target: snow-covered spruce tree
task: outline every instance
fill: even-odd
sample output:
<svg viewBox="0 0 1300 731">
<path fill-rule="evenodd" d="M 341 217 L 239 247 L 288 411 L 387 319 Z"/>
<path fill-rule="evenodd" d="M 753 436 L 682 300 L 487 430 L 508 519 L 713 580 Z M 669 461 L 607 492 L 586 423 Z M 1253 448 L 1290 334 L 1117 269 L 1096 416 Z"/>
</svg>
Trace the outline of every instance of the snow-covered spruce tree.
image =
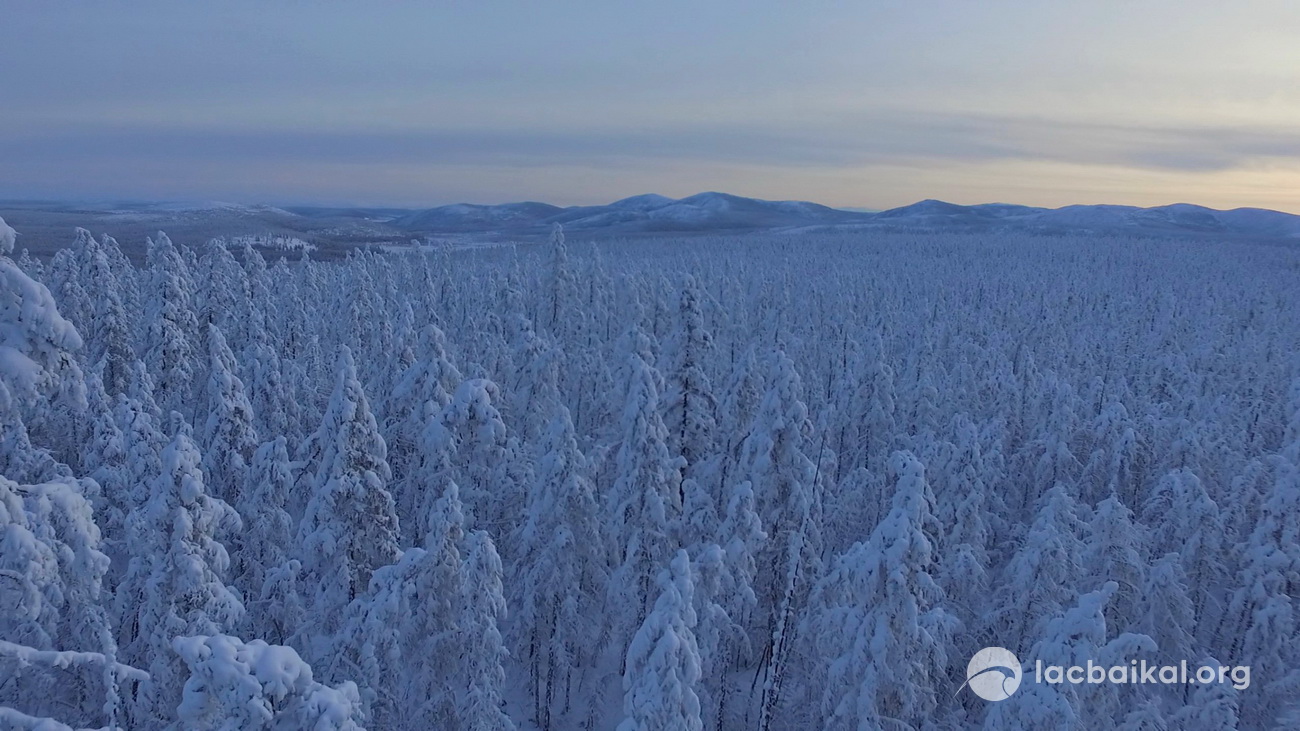
<svg viewBox="0 0 1300 731">
<path fill-rule="evenodd" d="M 325 419 L 314 436 L 322 451 L 312 484 L 311 494 L 302 519 L 298 542 L 300 557 L 308 585 L 316 588 L 308 603 L 317 622 L 316 637 L 324 639 L 341 626 L 347 605 L 364 592 L 375 570 L 396 560 L 400 552 L 398 520 L 387 484 L 391 476 L 386 459 L 386 449 L 357 376 L 351 352 L 346 346 L 340 349 L 335 387 Z M 310 654 L 318 666 L 328 650 L 321 645 Z"/>
<path fill-rule="evenodd" d="M 130 370 L 135 357 L 131 344 L 134 323 L 124 302 L 123 289 L 110 258 L 109 250 L 118 248 L 116 242 L 105 234 L 102 244 L 88 236 L 81 251 L 82 279 L 89 285 L 90 315 L 84 326 L 86 343 L 86 361 L 91 364 L 102 364 L 102 376 L 105 390 L 112 396 L 125 392 L 130 382 Z"/>
<path fill-rule="evenodd" d="M 99 487 L 94 509 L 107 545 L 119 544 L 124 538 L 125 516 L 132 506 L 128 501 L 128 486 L 129 474 L 125 439 L 116 422 L 111 400 L 105 392 L 97 370 L 92 370 L 87 376 L 88 407 L 81 444 L 81 464 L 84 471 Z"/>
<path fill-rule="evenodd" d="M 701 309 L 702 294 L 697 279 L 688 276 L 681 291 L 677 328 L 667 348 L 666 387 L 663 402 L 664 422 L 668 430 L 668 447 L 671 454 L 680 455 L 686 462 L 684 477 L 695 479 L 702 484 L 711 485 L 718 479 L 707 470 L 706 460 L 715 456 L 717 449 L 717 401 L 705 370 L 713 355 L 713 336 L 706 327 Z"/>
<path fill-rule="evenodd" d="M 465 559 L 462 569 L 463 614 L 458 625 L 465 639 L 462 670 L 468 681 L 460 712 L 461 727 L 467 731 L 512 731 L 516 727 L 502 709 L 505 678 L 503 663 L 508 656 L 498 626 L 506 617 L 506 602 L 503 594 L 501 561 L 489 536 L 482 530 L 470 532 L 465 541 Z"/>
<path fill-rule="evenodd" d="M 412 598 L 419 601 L 419 610 L 410 614 L 403 625 L 403 646 L 417 657 L 443 658 L 444 662 L 431 662 L 406 676 L 406 694 L 410 709 L 415 712 L 410 718 L 445 727 L 460 719 L 457 689 L 463 688 L 464 676 L 459 660 L 464 656 L 463 637 L 456 630 L 465 614 L 464 574 L 463 570 L 464 516 L 457 485 L 450 481 L 442 485 L 425 522 L 428 528 L 424 541 L 424 553 Z"/>
<path fill-rule="evenodd" d="M 523 523 L 513 538 L 519 558 L 511 594 L 515 656 L 528 665 L 528 687 L 532 697 L 536 723 L 543 729 L 550 729 L 557 699 L 561 701 L 561 711 L 568 707 L 575 674 L 580 682 L 583 669 L 590 666 L 595 655 L 590 638 L 603 608 L 603 591 L 607 581 L 609 559 L 586 460 L 578 447 L 568 410 L 561 406 L 539 451 L 540 458 Z"/>
<path fill-rule="evenodd" d="M 1300 584 L 1300 468 L 1284 455 L 1274 457 L 1276 479 L 1271 493 L 1262 505 L 1257 525 L 1242 547 L 1242 565 L 1239 582 L 1231 598 L 1223 628 L 1212 647 L 1228 647 L 1223 651 L 1235 664 L 1250 665 L 1256 677 L 1283 679 L 1300 664 L 1300 611 L 1293 596 L 1295 587 Z M 1284 684 L 1275 682 L 1265 686 L 1248 707 L 1242 709 L 1243 722 L 1262 726 L 1274 723 L 1288 698 Z"/>
<path fill-rule="evenodd" d="M 729 728 L 737 723 L 738 704 L 730 702 L 732 691 L 730 679 L 733 668 L 744 667 L 736 662 L 748 657 L 752 647 L 741 625 L 732 619 L 726 606 L 738 604 L 746 609 L 746 599 L 752 599 L 752 592 L 742 576 L 737 575 L 727 553 L 716 542 L 698 546 L 692 565 L 692 575 L 694 587 L 694 606 L 697 618 L 695 633 L 699 652 L 701 675 L 695 689 L 701 705 L 701 717 L 707 728 Z"/>
<path fill-rule="evenodd" d="M 524 440 L 535 441 L 546 430 L 550 416 L 559 404 L 558 377 L 558 355 L 545 339 L 537 335 L 525 311 L 525 305 L 517 277 L 512 275 L 504 293 L 504 328 L 507 348 L 509 352 L 508 367 L 504 375 L 507 395 L 505 409 L 512 429 L 519 433 Z"/>
<path fill-rule="evenodd" d="M 991 535 L 1003 528 L 1004 518 L 1008 511 L 997 488 L 1001 477 L 997 468 L 997 435 L 990 434 L 964 412 L 952 418 L 949 428 L 952 440 L 938 442 L 934 467 L 927 466 L 927 478 L 931 481 L 936 497 L 936 515 L 944 524 L 962 524 L 963 535 L 952 540 L 953 546 L 966 542 L 983 557 L 991 547 Z"/>
<path fill-rule="evenodd" d="M 91 310 L 91 300 L 81 279 L 81 265 L 78 254 L 83 250 L 85 241 L 93 241 L 93 236 L 86 229 L 78 228 L 76 231 L 77 239 L 73 247 L 59 250 L 51 258 L 48 271 L 48 280 L 52 291 L 67 319 L 76 327 L 84 327 L 90 318 Z"/>
<path fill-rule="evenodd" d="M 439 419 L 426 428 L 421 478 L 435 484 L 445 479 L 453 479 L 463 492 L 470 526 L 495 528 L 516 523 L 523 508 L 523 490 L 530 480 L 519 468 L 522 461 L 518 442 L 510 436 L 495 404 L 501 401 L 500 388 L 488 379 L 472 378 L 461 383 Z"/>
<path fill-rule="evenodd" d="M 276 284 L 269 269 L 265 258 L 249 239 L 245 239 L 241 248 L 241 255 L 244 271 L 249 287 L 250 315 L 250 331 L 267 327 L 269 323 L 275 323 L 279 321 L 273 289 Z"/>
<path fill-rule="evenodd" d="M 179 701 L 185 672 L 180 659 L 170 649 L 174 637 L 202 634 L 219 634 L 237 627 L 245 615 L 240 596 L 224 581 L 230 560 L 221 538 L 241 528 L 238 514 L 224 502 L 206 494 L 199 451 L 190 436 L 188 426 L 173 413 L 173 421 L 178 425 L 171 442 L 161 455 L 162 473 L 152 485 L 150 500 L 130 517 L 134 553 L 123 590 L 117 594 L 120 615 L 134 614 L 136 630 L 127 654 L 149 668 L 150 678 L 135 699 L 133 722 L 146 727 L 171 721 Z"/>
<path fill-rule="evenodd" d="M 868 351 L 861 364 L 855 388 L 849 398 L 847 428 L 839 446 L 843 451 L 840 460 L 841 471 L 864 468 L 877 473 L 884 473 L 889 454 L 897 434 L 895 378 L 892 368 L 887 364 L 883 339 L 878 331 L 870 336 Z"/>
<path fill-rule="evenodd" d="M 993 537 L 1003 526 L 1003 516 L 1007 511 L 996 488 L 1001 476 L 997 468 L 996 436 L 985 432 L 967 413 L 961 413 L 952 419 L 949 428 L 952 440 L 938 443 L 934 469 L 927 467 L 927 478 L 931 480 L 936 497 L 936 517 L 946 525 L 953 525 L 955 534 L 947 542 L 954 546 L 967 544 L 983 564 L 988 564 L 990 550 L 994 548 Z"/>
<path fill-rule="evenodd" d="M 70 478 L 72 474 L 68 466 L 58 462 L 47 450 L 34 446 L 19 408 L 4 380 L 0 380 L 0 474 L 25 483 L 36 483 L 61 478 Z"/>
<path fill-rule="evenodd" d="M 1105 605 L 1118 589 L 1116 582 L 1107 582 L 1098 590 L 1081 595 L 1076 604 L 1048 622 L 1044 637 L 1035 644 L 1029 658 L 1022 661 L 1022 667 L 1031 667 L 1040 661 L 1045 666 L 1083 666 L 1089 661 L 1103 667 L 1126 666 L 1141 653 L 1153 652 L 1157 647 L 1149 636 L 1132 633 L 1114 633 L 1108 628 L 1104 616 Z M 1120 695 L 1124 685 L 1022 682 L 1014 701 L 992 704 L 985 722 L 986 729 L 1018 728 L 1033 731 L 1050 731 L 1056 729 L 1089 729 L 1110 723 L 1120 706 Z"/>
<path fill-rule="evenodd" d="M 618 726 L 618 731 L 657 731 L 661 729 L 699 731 L 703 730 L 700 703 L 694 687 L 700 680 L 700 657 L 694 633 L 697 619 L 693 604 L 693 585 L 689 558 L 685 550 L 679 550 L 659 579 L 660 595 L 629 645 L 623 681 L 625 718 Z"/>
<path fill-rule="evenodd" d="M 1171 729 L 1182 731 L 1210 731 L 1240 728 L 1242 704 L 1239 698 L 1240 693 L 1229 682 L 1193 685 L 1190 689 L 1185 704 L 1173 710 L 1169 718 Z M 1200 666 L 1219 667 L 1224 664 L 1212 656 L 1205 656 L 1195 665 Z M 1278 728 L 1295 728 L 1294 719 L 1280 718 Z"/>
<path fill-rule="evenodd" d="M 155 397 L 164 410 L 193 414 L 190 402 L 196 369 L 194 339 L 198 337 L 198 323 L 193 310 L 190 272 L 180 253 L 165 234 L 161 233 L 150 244 L 150 284 L 143 322 L 145 337 L 141 354 L 154 381 Z"/>
<path fill-rule="evenodd" d="M 9 390 L 14 405 L 32 435 L 61 461 L 76 465 L 76 431 L 86 407 L 83 374 L 74 355 L 84 347 L 82 339 L 72 324 L 62 316 L 49 289 L 28 277 L 11 259 L 14 231 L 0 219 L 0 377 Z"/>
<path fill-rule="evenodd" d="M 279 435 L 292 438 L 296 444 L 299 437 L 298 426 L 298 406 L 285 379 L 284 364 L 275 348 L 263 340 L 262 336 L 253 335 L 254 340 L 244 348 L 244 369 L 247 374 L 247 393 L 254 417 L 254 428 L 258 434 Z"/>
<path fill-rule="evenodd" d="M 282 642 L 298 629 L 302 599 L 296 592 L 296 585 L 284 586 L 285 571 L 291 572 L 295 523 L 285 509 L 288 493 L 292 485 L 292 475 L 284 436 L 261 445 L 254 454 L 245 486 L 238 492 L 239 499 L 235 506 L 243 521 L 244 530 L 234 540 L 235 583 L 243 593 L 251 625 L 264 637 L 277 643 Z"/>
<path fill-rule="evenodd" d="M 1189 470 L 1176 469 L 1162 477 L 1144 507 L 1144 524 L 1148 527 L 1153 552 L 1177 552 L 1191 592 L 1197 625 L 1203 630 L 1215 629 L 1223 619 L 1227 603 L 1222 588 L 1227 575 L 1226 547 L 1232 543 L 1217 503 L 1209 497 L 1201 480 Z M 1209 639 L 1201 634 L 1201 640 Z"/>
<path fill-rule="evenodd" d="M 211 240 L 204 248 L 203 255 L 199 261 L 198 291 L 195 298 L 195 309 L 202 339 L 206 341 L 211 332 L 208 326 L 215 325 L 234 342 L 241 343 L 248 341 L 249 313 L 251 302 L 251 293 L 247 275 L 222 240 Z M 212 347 L 210 343 L 199 352 L 210 352 Z"/>
<path fill-rule="evenodd" d="M 415 354 L 417 358 L 402 374 L 388 399 L 384 429 L 385 440 L 389 447 L 389 460 L 399 483 L 404 481 L 406 476 L 415 474 L 420 460 L 425 431 L 430 423 L 439 418 L 442 412 L 451 401 L 451 395 L 464 378 L 450 361 L 446 352 L 446 339 L 443 331 L 434 325 L 427 325 L 419 331 Z M 415 485 L 403 485 L 398 503 L 406 510 L 412 505 L 408 501 L 416 490 Z"/>
<path fill-rule="evenodd" d="M 1075 454 L 1072 441 L 1078 429 L 1076 395 L 1070 384 L 1048 372 L 1034 387 L 1040 390 L 1034 394 L 1042 401 L 1031 406 L 1035 410 L 1028 415 L 1030 436 L 1015 456 L 1021 468 L 1021 473 L 1029 476 L 1016 484 L 1019 494 L 1009 497 L 1008 504 L 1024 510 L 1037 503 L 1043 494 L 1059 485 L 1075 486 L 1083 466 Z M 1077 495 L 1077 488 L 1071 491 Z"/>
<path fill-rule="evenodd" d="M 717 507 L 717 498 L 694 479 L 684 479 L 682 483 L 683 505 L 681 511 L 670 530 L 681 546 L 686 547 L 689 552 L 694 552 L 702 546 L 713 542 L 722 522 Z"/>
<path fill-rule="evenodd" d="M 126 455 L 126 493 L 120 498 L 126 513 L 144 504 L 149 498 L 149 487 L 161 471 L 159 456 L 167 442 L 162 430 L 161 415 L 152 396 L 152 382 L 142 362 L 136 361 L 132 370 L 132 384 L 128 394 L 119 394 L 114 409 L 114 417 L 123 437 L 123 442 Z"/>
<path fill-rule="evenodd" d="M 1138 505 L 1141 498 L 1139 481 L 1145 455 L 1128 411 L 1122 403 L 1114 401 L 1105 404 L 1091 426 L 1092 451 L 1085 463 L 1079 483 L 1086 499 L 1095 500 L 1112 493 L 1127 504 Z"/>
<path fill-rule="evenodd" d="M 349 344 L 360 352 L 370 352 L 382 315 L 375 282 L 361 252 L 353 251 L 348 254 L 350 262 L 341 272 L 343 286 L 334 290 L 332 299 L 338 315 L 331 324 L 333 342 Z M 359 374 L 359 379 L 367 384 L 373 374 L 369 370 Z"/>
<path fill-rule="evenodd" d="M 758 601 L 754 587 L 758 575 L 757 556 L 767 537 L 757 513 L 752 488 L 748 481 L 735 484 L 731 491 L 722 524 L 717 532 L 717 540 L 724 553 L 724 580 L 723 607 L 729 618 L 743 629 L 750 626 L 750 619 L 756 608 Z M 745 643 L 749 647 L 739 647 L 734 656 L 739 663 L 747 664 L 754 649 L 753 638 L 745 636 Z"/>
<path fill-rule="evenodd" d="M 416 709 L 436 703 L 442 709 L 447 692 L 446 688 L 433 689 L 428 696 L 408 696 L 403 681 L 403 655 L 416 653 L 404 644 L 406 629 L 412 619 L 421 617 L 429 610 L 418 603 L 424 598 L 421 579 L 428 562 L 424 549 L 412 548 L 404 552 L 397 562 L 374 571 L 368 590 L 349 604 L 342 629 L 332 637 L 331 655 L 320 668 L 322 676 L 351 676 L 357 680 L 360 705 L 368 722 L 377 727 L 398 729 L 407 727 L 407 719 L 422 718 L 429 727 L 451 727 L 455 720 L 453 713 L 423 714 Z M 412 676 L 423 675 L 439 656 L 429 656 Z M 446 631 L 442 626 L 436 632 Z"/>
<path fill-rule="evenodd" d="M 580 314 L 579 308 L 577 275 L 569 257 L 562 225 L 556 222 L 553 227 L 548 244 L 549 266 L 549 279 L 539 323 L 543 329 L 564 341 L 569 341 L 574 328 L 568 326 L 571 318 Z"/>
<path fill-rule="evenodd" d="M 23 248 L 14 259 L 20 270 L 36 281 L 46 281 L 45 265 L 40 259 L 33 257 L 27 248 Z"/>
<path fill-rule="evenodd" d="M 326 674 L 355 677 L 369 721 L 377 727 L 400 729 L 458 729 L 463 708 L 461 701 L 466 682 L 463 664 L 469 639 L 459 628 L 465 614 L 462 552 L 464 519 L 455 483 L 446 484 L 425 522 L 431 527 L 421 546 L 405 550 L 395 563 L 376 569 L 366 592 L 349 603 L 343 629 L 332 637 L 332 656 L 322 669 Z"/>
<path fill-rule="evenodd" d="M 7 609 L 0 621 L 0 671 L 8 680 L 0 688 L 0 722 L 20 720 L 19 715 L 50 714 L 79 725 L 121 722 L 120 684 L 141 679 L 145 674 L 116 662 L 117 647 L 103 605 L 102 587 L 109 560 L 100 550 L 100 537 L 82 487 L 68 477 L 40 484 L 22 486 L 0 476 L 0 600 Z"/>
<path fill-rule="evenodd" d="M 814 644 L 808 655 L 826 664 L 814 677 L 826 679 L 824 685 L 810 684 L 810 690 L 822 687 L 820 727 L 830 729 L 870 728 L 894 721 L 917 727 L 936 709 L 937 698 L 934 678 L 941 677 L 947 664 L 946 650 L 955 622 L 942 606 L 944 595 L 934 579 L 937 528 L 933 515 L 934 498 L 924 476 L 924 468 L 910 452 L 896 452 L 891 458 L 891 471 L 898 477 L 892 507 L 866 543 L 858 543 L 834 561 L 828 573 L 814 588 L 802 634 Z"/>
<path fill-rule="evenodd" d="M 989 610 L 997 604 L 989 589 L 994 580 L 993 565 L 986 547 L 992 534 L 986 524 L 988 499 L 978 486 L 972 488 L 956 512 L 956 523 L 944 536 L 944 548 L 936 558 L 938 563 L 936 578 L 945 595 L 947 609 L 960 624 L 962 631 L 954 634 L 948 659 L 959 666 L 980 649 L 994 642 L 986 627 Z"/>
<path fill-rule="evenodd" d="M 17 484 L 0 476 L 0 532 L 5 550 L 0 563 L 5 581 L 1 586 L 8 610 L 0 620 L 0 637 L 5 641 L 47 650 L 53 642 L 51 624 L 54 607 L 45 602 L 46 595 L 56 596 L 59 579 L 57 560 L 52 548 L 37 538 L 39 528 L 28 514 Z M 16 668 L 6 661 L 11 677 L 16 677 Z"/>
<path fill-rule="evenodd" d="M 926 365 L 933 361 L 933 352 L 923 352 L 917 355 L 916 364 L 919 372 L 914 389 L 910 396 L 911 406 L 907 431 L 911 442 L 918 449 L 928 439 L 933 439 L 940 428 L 940 410 L 938 403 L 940 396 L 932 368 Z"/>
<path fill-rule="evenodd" d="M 1097 506 L 1088 529 L 1088 535 L 1082 561 L 1089 584 L 1098 585 L 1108 580 L 1117 582 L 1117 590 L 1106 606 L 1108 625 L 1127 629 L 1136 618 L 1136 605 L 1141 595 L 1146 573 L 1145 548 L 1143 538 L 1134 522 L 1132 512 L 1113 494 Z"/>
<path fill-rule="evenodd" d="M 758 574 L 753 588 L 758 598 L 750 633 L 765 658 L 761 725 L 767 723 L 776 706 L 794 631 L 808 589 L 820 573 L 821 530 L 818 464 L 808 457 L 811 426 L 806 406 L 800 397 L 801 381 L 786 353 L 776 350 L 771 359 L 767 390 L 742 447 L 740 476 L 747 478 L 753 489 L 756 511 L 768 538 L 757 550 Z"/>
<path fill-rule="evenodd" d="M 1027 646 L 1045 631 L 1047 623 L 1073 602 L 1082 570 L 1083 536 L 1086 526 L 1080 515 L 1082 508 L 1059 484 L 1043 496 L 1034 520 L 1002 574 L 998 596 L 1003 598 L 991 614 L 991 635 L 1015 646 Z"/>
<path fill-rule="evenodd" d="M 229 635 L 176 637 L 171 646 L 189 668 L 182 699 L 177 711 L 176 729 L 239 729 L 244 730 L 309 729 L 316 731 L 362 731 L 363 716 L 361 703 L 355 684 L 348 681 L 332 688 L 314 680 L 312 669 L 292 648 L 268 644 L 260 639 L 246 642 Z"/>
<path fill-rule="evenodd" d="M 237 375 L 237 365 L 224 337 L 216 324 L 209 324 L 208 328 L 209 358 L 209 375 L 207 387 L 208 415 L 204 436 L 204 466 L 210 492 L 230 502 L 237 502 L 248 478 L 248 465 L 258 444 L 252 408 L 242 382 Z"/>
<path fill-rule="evenodd" d="M 718 414 L 719 445 L 721 452 L 721 464 L 716 488 L 720 494 L 727 494 L 730 484 L 737 480 L 744 480 L 743 476 L 738 476 L 740 455 L 750 425 L 763 394 L 762 374 L 758 370 L 753 346 L 745 349 L 734 362 L 719 402 Z"/>
<path fill-rule="evenodd" d="M 1189 596 L 1189 590 L 1179 555 L 1175 553 L 1168 553 L 1154 561 L 1147 573 L 1136 610 L 1133 630 L 1151 636 L 1159 649 L 1152 663 L 1162 665 L 1174 665 L 1197 656 L 1196 630 L 1197 626 L 1193 603 Z"/>
<path fill-rule="evenodd" d="M 681 482 L 682 458 L 670 455 L 666 446 L 667 432 L 659 412 L 659 373 L 633 348 L 625 353 L 623 393 L 624 401 L 620 425 L 621 436 L 614 465 L 615 480 L 605 499 L 609 531 L 615 547 L 617 569 L 609 585 L 611 620 L 614 630 L 611 640 L 623 645 L 641 623 L 652 602 L 652 585 L 657 569 L 667 563 L 677 548 L 671 528 L 682 507 Z M 624 341 L 633 344 L 645 342 L 635 330 Z"/>
</svg>

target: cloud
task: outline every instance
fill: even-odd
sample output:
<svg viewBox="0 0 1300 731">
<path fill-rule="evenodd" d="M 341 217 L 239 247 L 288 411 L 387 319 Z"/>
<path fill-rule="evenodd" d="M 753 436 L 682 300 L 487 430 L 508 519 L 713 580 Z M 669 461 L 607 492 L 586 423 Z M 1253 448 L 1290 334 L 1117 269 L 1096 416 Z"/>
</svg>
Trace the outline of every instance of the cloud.
<svg viewBox="0 0 1300 731">
<path fill-rule="evenodd" d="M 79 161 L 171 162 L 178 168 L 207 161 L 242 162 L 255 166 L 312 163 L 383 165 L 483 165 L 528 167 L 583 164 L 635 165 L 639 161 L 711 162 L 786 167 L 846 168 L 880 164 L 925 166 L 1006 160 L 1041 161 L 1194 172 L 1230 170 L 1267 158 L 1300 159 L 1300 131 L 1199 127 L 1148 127 L 1075 123 L 1020 117 L 892 113 L 884 115 L 852 115 L 798 124 L 730 121 L 709 123 L 674 123 L 578 128 L 524 129 L 519 127 L 380 130 L 208 129 L 185 125 L 72 125 L 39 131 L 0 133 L 0 158 L 10 165 L 26 163 L 58 165 L 74 171 Z"/>
</svg>

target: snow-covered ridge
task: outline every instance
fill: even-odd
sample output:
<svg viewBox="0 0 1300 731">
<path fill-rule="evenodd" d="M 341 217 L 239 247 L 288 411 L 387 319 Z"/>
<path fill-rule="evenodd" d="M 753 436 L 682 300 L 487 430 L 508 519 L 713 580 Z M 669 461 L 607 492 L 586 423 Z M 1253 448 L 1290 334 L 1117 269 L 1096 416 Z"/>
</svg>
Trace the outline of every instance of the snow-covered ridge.
<svg viewBox="0 0 1300 731">
<path fill-rule="evenodd" d="M 693 234 L 720 232 L 919 231 L 1006 234 L 1090 234 L 1249 239 L 1294 241 L 1300 238 L 1300 216 L 1278 211 L 1249 208 L 1217 210 L 1186 203 L 1148 208 L 1116 205 L 1073 205 L 1055 209 L 998 203 L 965 206 L 931 199 L 884 211 L 838 209 L 803 201 L 771 201 L 707 191 L 680 199 L 653 194 L 637 195 L 602 205 L 560 207 L 540 201 L 489 205 L 461 203 L 420 210 L 365 207 L 278 207 L 219 203 L 112 203 L 0 202 L 0 215 L 11 218 L 25 233 L 21 245 L 38 253 L 52 253 L 72 226 L 88 227 L 108 232 L 129 246 L 160 229 L 184 238 L 272 237 L 289 245 L 268 244 L 268 249 L 301 250 L 292 240 L 308 241 L 324 250 L 338 252 L 361 246 L 416 239 L 459 237 L 492 240 L 546 237 L 555 224 L 592 237 L 664 233 Z"/>
<path fill-rule="evenodd" d="M 1149 235 L 1193 234 L 1261 238 L 1300 238 L 1300 216 L 1271 210 L 1245 208 L 1223 211 L 1190 204 L 1177 204 L 1148 208 L 1114 205 L 1075 205 L 1054 209 L 1000 203 L 965 206 L 932 199 L 880 212 L 844 210 L 801 201 L 769 201 L 708 191 L 678 200 L 652 194 L 629 197 L 606 205 L 562 207 L 533 202 L 487 205 L 456 204 L 429 209 L 397 218 L 393 223 L 408 230 L 425 233 L 503 232 L 523 233 L 545 231 L 558 222 L 568 230 L 622 232 L 804 229 L 808 227 L 865 228 L 938 231 L 1020 231 L 1046 233 L 1131 233 Z"/>
</svg>

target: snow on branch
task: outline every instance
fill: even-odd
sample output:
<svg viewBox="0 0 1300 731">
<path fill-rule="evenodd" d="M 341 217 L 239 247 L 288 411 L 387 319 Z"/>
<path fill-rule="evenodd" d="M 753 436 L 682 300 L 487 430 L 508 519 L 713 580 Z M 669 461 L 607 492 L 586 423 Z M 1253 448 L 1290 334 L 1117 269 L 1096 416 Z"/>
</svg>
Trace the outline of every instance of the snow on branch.
<svg viewBox="0 0 1300 731">
<path fill-rule="evenodd" d="M 111 665 L 119 678 L 143 681 L 150 679 L 147 672 L 131 666 L 111 661 L 104 654 L 95 652 L 39 650 L 35 648 L 6 641 L 0 639 L 0 656 L 11 657 L 26 665 L 41 663 L 47 664 L 60 668 L 66 668 L 71 666 L 88 665 L 100 666 Z"/>
</svg>

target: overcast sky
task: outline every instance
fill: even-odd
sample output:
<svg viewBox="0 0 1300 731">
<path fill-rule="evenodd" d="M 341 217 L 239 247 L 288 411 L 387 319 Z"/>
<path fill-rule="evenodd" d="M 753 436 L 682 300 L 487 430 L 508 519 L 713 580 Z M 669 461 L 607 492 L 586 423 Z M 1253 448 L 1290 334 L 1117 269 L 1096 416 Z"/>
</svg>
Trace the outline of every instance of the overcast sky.
<svg viewBox="0 0 1300 731">
<path fill-rule="evenodd" d="M 1223 208 L 1252 205 L 1300 212 L 1300 3 L 1293 0 L 887 0 L 850 3 L 810 0 L 466 2 L 330 1 L 85 2 L 0 0 L 0 197 L 425 205 L 534 199 L 560 204 L 598 203 L 648 191 L 678 197 L 706 190 L 881 209 L 931 197 L 960 202 L 1164 204 L 1183 201 Z"/>
</svg>

